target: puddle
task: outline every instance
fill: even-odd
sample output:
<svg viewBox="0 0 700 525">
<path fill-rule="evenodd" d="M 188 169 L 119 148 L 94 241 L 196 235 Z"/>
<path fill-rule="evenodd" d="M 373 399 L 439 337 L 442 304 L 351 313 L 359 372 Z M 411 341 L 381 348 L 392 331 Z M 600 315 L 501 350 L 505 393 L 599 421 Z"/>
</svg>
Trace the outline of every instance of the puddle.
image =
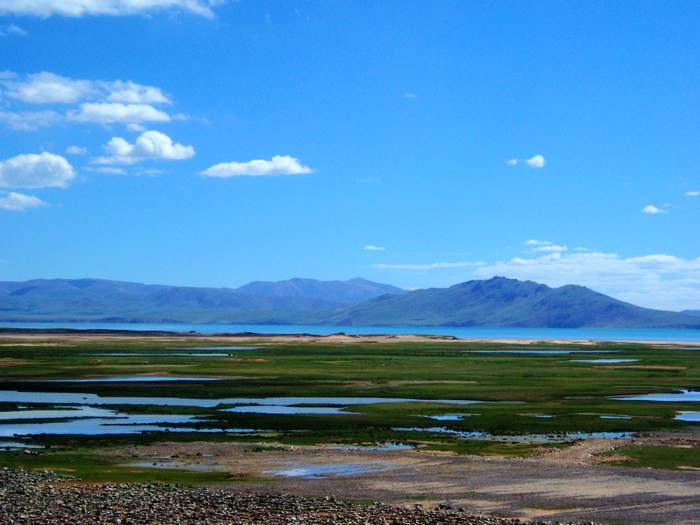
<svg viewBox="0 0 700 525">
<path fill-rule="evenodd" d="M 570 360 L 570 362 L 582 363 L 597 364 L 605 364 L 628 363 L 641 361 L 638 359 L 581 359 L 577 360 Z"/>
<path fill-rule="evenodd" d="M 334 445 L 330 445 L 327 447 L 333 449 L 348 450 L 368 451 L 379 452 L 400 451 L 405 450 L 409 450 L 418 448 L 418 445 L 414 445 L 392 442 L 374 445 L 346 445 L 342 444 Z"/>
<path fill-rule="evenodd" d="M 700 391 L 682 390 L 682 392 L 657 394 L 647 394 L 627 396 L 613 397 L 612 399 L 618 400 L 637 401 L 668 402 L 700 402 Z"/>
<path fill-rule="evenodd" d="M 225 378 L 171 376 L 109 376 L 111 377 L 88 378 L 64 379 L 50 379 L 44 380 L 42 379 L 28 380 L 34 382 L 59 383 L 101 383 L 124 382 L 163 382 L 186 381 L 218 381 Z"/>
<path fill-rule="evenodd" d="M 470 417 L 478 414 L 464 413 L 454 414 L 430 415 L 425 415 L 421 417 L 423 417 L 439 421 L 458 421 L 464 419 L 464 417 Z"/>
<path fill-rule="evenodd" d="M 618 352 L 615 350 L 607 350 L 563 349 L 506 349 L 502 350 L 480 350 L 466 351 L 465 354 L 470 354 L 474 353 L 481 354 L 513 354 L 536 355 L 557 355 L 580 354 L 604 354 Z"/>
<path fill-rule="evenodd" d="M 553 415 L 543 414 L 519 414 L 522 416 L 527 417 L 531 417 L 543 419 L 551 419 L 557 417 Z"/>
<path fill-rule="evenodd" d="M 135 462 L 121 465 L 125 467 L 159 469 L 166 469 L 181 470 L 191 472 L 217 472 L 222 470 L 216 465 L 209 465 L 194 463 L 189 463 L 173 461 L 158 461 L 152 462 Z"/>
<path fill-rule="evenodd" d="M 346 406 L 368 404 L 395 403 L 437 403 L 453 405 L 469 405 L 482 402 L 470 400 L 436 400 L 401 398 L 351 397 L 278 397 L 256 398 L 230 398 L 208 399 L 164 397 L 139 397 L 127 396 L 103 397 L 97 394 L 83 393 L 37 392 L 23 392 L 6 390 L 0 392 L 0 402 L 17 403 L 68 404 L 103 406 L 108 405 L 132 405 L 141 406 L 145 405 L 182 406 L 208 408 L 213 408 L 222 405 L 255 405 L 278 406 L 309 405 L 309 406 L 326 405 Z"/>
<path fill-rule="evenodd" d="M 676 420 L 690 422 L 700 422 L 700 412 L 680 412 L 674 419 Z"/>
<path fill-rule="evenodd" d="M 231 408 L 221 410 L 227 412 L 266 414 L 277 414 L 282 415 L 286 414 L 290 415 L 294 414 L 299 415 L 353 415 L 353 413 L 344 411 L 342 408 L 334 407 L 295 406 L 277 405 L 247 405 L 243 406 L 238 406 Z"/>
<path fill-rule="evenodd" d="M 570 432 L 555 434 L 534 434 L 512 435 L 496 435 L 486 432 L 461 431 L 442 427 L 431 427 L 427 428 L 392 428 L 393 431 L 402 432 L 420 432 L 446 434 L 464 439 L 505 442 L 528 444 L 562 443 L 588 439 L 628 439 L 633 436 L 633 432 Z"/>
<path fill-rule="evenodd" d="M 632 416 L 620 415 L 603 415 L 599 416 L 600 419 L 609 420 L 628 420 L 632 419 Z"/>
<path fill-rule="evenodd" d="M 283 468 L 277 468 L 264 471 L 264 473 L 278 476 L 289 477 L 295 477 L 307 479 L 325 479 L 331 477 L 346 477 L 361 476 L 377 472 L 381 472 L 389 470 L 396 466 L 389 462 L 339 462 L 341 463 L 311 465 L 295 463 Z"/>
</svg>

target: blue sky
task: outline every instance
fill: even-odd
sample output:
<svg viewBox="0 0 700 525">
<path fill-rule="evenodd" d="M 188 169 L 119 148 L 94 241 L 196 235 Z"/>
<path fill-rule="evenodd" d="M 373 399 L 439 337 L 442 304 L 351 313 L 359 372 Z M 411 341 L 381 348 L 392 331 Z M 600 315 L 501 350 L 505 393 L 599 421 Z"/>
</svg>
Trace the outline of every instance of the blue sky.
<svg viewBox="0 0 700 525">
<path fill-rule="evenodd" d="M 0 280 L 18 280 L 42 277 L 97 277 L 184 285 L 237 286 L 256 279 L 274 280 L 300 276 L 334 280 L 360 276 L 409 288 L 447 285 L 498 274 L 555 284 L 580 283 L 648 307 L 700 309 L 700 63 L 699 4 L 690 1 L 658 2 L 265 1 L 147 0 L 4 0 L 0 2 L 0 238 Z"/>
</svg>

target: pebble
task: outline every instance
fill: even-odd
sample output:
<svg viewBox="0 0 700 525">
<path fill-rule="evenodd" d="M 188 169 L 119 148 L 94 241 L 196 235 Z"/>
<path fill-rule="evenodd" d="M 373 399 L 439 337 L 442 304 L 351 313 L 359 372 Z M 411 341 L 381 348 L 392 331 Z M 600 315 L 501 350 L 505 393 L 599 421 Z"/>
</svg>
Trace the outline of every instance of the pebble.
<svg viewBox="0 0 700 525">
<path fill-rule="evenodd" d="M 29 471 L 1 468 L 0 473 L 0 525 L 89 525 L 98 524 L 141 525 L 286 525 L 476 525 L 550 525 L 552 522 L 532 522 L 469 514 L 462 509 L 455 509 L 445 504 L 432 508 L 425 508 L 418 505 L 412 508 L 398 507 L 380 503 L 354 504 L 333 497 L 315 498 L 281 495 L 238 493 L 231 490 L 202 487 L 183 487 L 167 484 L 116 483 L 86 484 L 71 481 L 70 477 L 45 471 Z"/>
</svg>

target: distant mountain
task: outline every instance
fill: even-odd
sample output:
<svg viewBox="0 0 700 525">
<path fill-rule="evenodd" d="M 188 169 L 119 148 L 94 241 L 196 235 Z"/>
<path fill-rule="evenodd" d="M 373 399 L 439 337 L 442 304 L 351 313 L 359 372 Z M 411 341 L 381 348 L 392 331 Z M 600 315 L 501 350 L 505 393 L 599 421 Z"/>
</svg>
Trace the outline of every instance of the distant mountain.
<svg viewBox="0 0 700 525">
<path fill-rule="evenodd" d="M 433 288 L 407 292 L 395 287 L 358 278 L 345 281 L 320 281 L 309 279 L 294 279 L 276 282 L 252 282 L 237 289 L 182 287 L 92 279 L 42 279 L 23 282 L 0 282 L 0 321 L 84 321 L 264 324 L 297 324 L 384 325 L 528 327 L 659 327 L 700 328 L 700 317 L 680 313 L 646 309 L 614 299 L 581 286 L 571 285 L 555 288 L 533 282 L 496 277 L 485 281 L 470 281 L 447 288 Z"/>
<path fill-rule="evenodd" d="M 681 312 L 682 314 L 691 316 L 696 317 L 700 317 L 700 310 L 685 310 Z"/>
<path fill-rule="evenodd" d="M 416 290 L 397 296 L 383 296 L 345 309 L 332 315 L 328 322 L 343 325 L 406 325 L 439 326 L 548 327 L 666 327 L 700 328 L 700 319 L 679 313 L 648 309 L 620 301 L 581 286 L 569 285 L 554 289 L 531 281 L 522 281 L 500 277 L 495 277 L 484 281 L 478 280 L 466 282 L 442 289 L 438 288 Z"/>
<path fill-rule="evenodd" d="M 39 279 L 25 282 L 0 282 L 0 320 L 9 321 L 53 320 L 58 321 L 188 322 L 199 323 L 304 323 L 317 320 L 337 310 L 381 295 L 403 293 L 402 289 L 361 279 L 325 282 L 308 279 L 295 279 L 273 283 L 253 282 L 238 289 L 182 287 L 93 279 Z"/>
<path fill-rule="evenodd" d="M 273 282 L 263 281 L 255 281 L 240 287 L 237 291 L 256 297 L 262 296 L 277 298 L 295 298 L 316 299 L 340 306 L 360 303 L 385 294 L 395 295 L 404 293 L 404 290 L 391 285 L 377 283 L 361 278 L 356 278 L 345 281 L 321 281 L 312 279 L 294 278 L 289 280 Z"/>
</svg>

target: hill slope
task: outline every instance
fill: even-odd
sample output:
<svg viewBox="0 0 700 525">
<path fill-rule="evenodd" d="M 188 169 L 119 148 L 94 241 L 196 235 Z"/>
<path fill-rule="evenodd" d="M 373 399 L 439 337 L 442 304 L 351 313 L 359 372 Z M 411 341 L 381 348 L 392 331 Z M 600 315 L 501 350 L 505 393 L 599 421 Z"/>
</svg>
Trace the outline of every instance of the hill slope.
<svg viewBox="0 0 700 525">
<path fill-rule="evenodd" d="M 360 279 L 326 282 L 303 279 L 295 279 L 278 283 L 252 283 L 237 289 L 164 286 L 95 279 L 40 279 L 23 282 L 0 282 L 0 320 L 11 321 L 84 321 L 91 320 L 135 322 L 248 323 L 304 323 L 312 321 L 339 309 L 387 293 L 402 293 L 401 289 Z"/>
<path fill-rule="evenodd" d="M 700 319 L 678 313 L 643 308 L 614 299 L 581 286 L 569 285 L 557 289 L 533 282 L 495 277 L 485 281 L 470 281 L 442 289 L 428 289 L 412 291 L 399 296 L 383 296 L 349 308 L 332 315 L 328 322 L 346 325 L 390 325 L 528 327 L 689 327 L 700 328 Z"/>
</svg>

